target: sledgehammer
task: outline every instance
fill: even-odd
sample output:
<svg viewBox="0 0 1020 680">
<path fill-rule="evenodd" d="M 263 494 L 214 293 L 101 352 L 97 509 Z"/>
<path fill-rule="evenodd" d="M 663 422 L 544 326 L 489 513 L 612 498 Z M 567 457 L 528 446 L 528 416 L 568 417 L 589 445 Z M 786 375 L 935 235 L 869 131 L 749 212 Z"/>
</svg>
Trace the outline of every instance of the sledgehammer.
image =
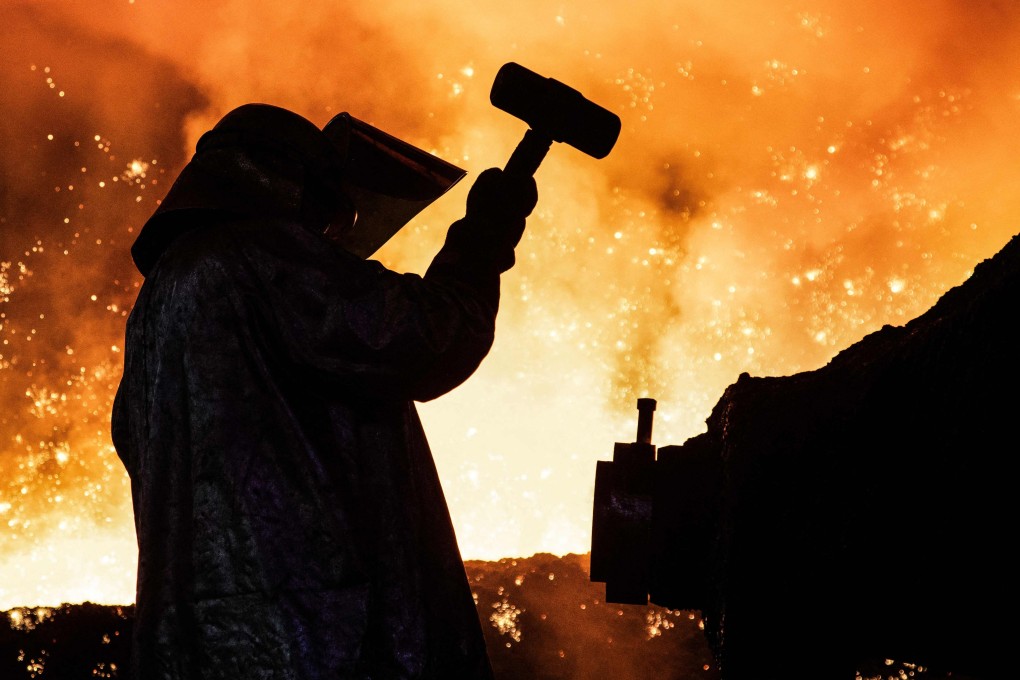
<svg viewBox="0 0 1020 680">
<path fill-rule="evenodd" d="M 496 107 L 526 122 L 530 127 L 504 167 L 505 172 L 533 175 L 543 160 L 554 141 L 566 143 L 597 159 L 604 158 L 615 145 L 622 127 L 618 116 L 585 98 L 580 92 L 554 79 L 544 77 L 511 61 L 500 68 L 495 78 L 490 94 L 490 102 Z"/>
</svg>

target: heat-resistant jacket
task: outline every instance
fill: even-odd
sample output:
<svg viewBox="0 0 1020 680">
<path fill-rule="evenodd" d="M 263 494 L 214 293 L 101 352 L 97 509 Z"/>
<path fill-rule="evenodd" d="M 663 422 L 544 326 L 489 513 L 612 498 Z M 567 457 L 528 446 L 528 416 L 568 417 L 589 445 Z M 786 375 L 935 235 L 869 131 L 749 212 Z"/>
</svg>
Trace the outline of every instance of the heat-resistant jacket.
<svg viewBox="0 0 1020 680">
<path fill-rule="evenodd" d="M 400 274 L 354 256 L 296 222 L 198 210 L 169 214 L 179 232 L 147 275 L 128 321 L 124 373 L 112 414 L 114 444 L 131 477 L 139 551 L 133 671 L 138 680 L 202 679 L 259 680 L 416 679 L 483 680 L 491 677 L 479 621 L 434 463 L 413 402 L 435 398 L 467 379 L 491 347 L 499 294 L 499 274 L 513 262 L 512 244 L 483 252 L 468 219 L 453 224 L 445 244 L 424 276 Z"/>
</svg>

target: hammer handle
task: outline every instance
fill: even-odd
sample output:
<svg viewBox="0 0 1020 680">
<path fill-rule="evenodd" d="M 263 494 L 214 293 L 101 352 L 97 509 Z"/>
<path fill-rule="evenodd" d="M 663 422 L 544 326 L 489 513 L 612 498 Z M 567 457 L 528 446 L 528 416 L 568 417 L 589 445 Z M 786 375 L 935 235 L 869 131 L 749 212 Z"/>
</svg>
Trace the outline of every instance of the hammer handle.
<svg viewBox="0 0 1020 680">
<path fill-rule="evenodd" d="M 504 172 L 524 176 L 532 176 L 537 170 L 550 148 L 554 140 L 548 135 L 529 129 L 515 149 L 504 168 Z"/>
</svg>

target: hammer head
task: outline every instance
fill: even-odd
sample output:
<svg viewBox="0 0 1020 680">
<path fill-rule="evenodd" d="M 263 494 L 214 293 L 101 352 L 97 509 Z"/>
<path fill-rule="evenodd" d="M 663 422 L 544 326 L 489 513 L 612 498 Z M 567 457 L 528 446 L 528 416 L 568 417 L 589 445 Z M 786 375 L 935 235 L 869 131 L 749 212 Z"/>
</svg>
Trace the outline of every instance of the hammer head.
<svg viewBox="0 0 1020 680">
<path fill-rule="evenodd" d="M 490 94 L 490 102 L 496 107 L 526 122 L 531 129 L 546 136 L 554 141 L 568 144 L 597 159 L 604 158 L 615 145 L 622 127 L 618 116 L 585 98 L 581 93 L 554 79 L 544 77 L 511 61 L 501 67 L 496 76 Z"/>
</svg>

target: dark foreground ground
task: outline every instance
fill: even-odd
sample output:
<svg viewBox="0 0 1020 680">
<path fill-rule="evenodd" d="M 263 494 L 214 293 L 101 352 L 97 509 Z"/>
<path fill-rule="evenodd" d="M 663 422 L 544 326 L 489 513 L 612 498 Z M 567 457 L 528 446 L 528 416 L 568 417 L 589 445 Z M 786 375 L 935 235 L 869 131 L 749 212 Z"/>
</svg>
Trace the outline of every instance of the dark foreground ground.
<svg viewBox="0 0 1020 680">
<path fill-rule="evenodd" d="M 719 676 L 700 626 L 698 613 L 671 610 L 654 606 L 617 605 L 604 603 L 604 585 L 589 582 L 587 555 L 550 556 L 541 554 L 522 559 L 506 559 L 495 562 L 467 562 L 467 567 L 497 678 L 501 680 L 664 680 L 682 679 L 718 680 Z M 20 608 L 3 613 L 9 625 L 0 625 L 0 680 L 86 680 L 125 677 L 133 607 L 85 603 L 51 608 Z M 941 680 L 951 676 L 937 675 L 905 662 L 877 659 L 861 668 L 859 678 L 871 680 Z M 791 631 L 790 669 L 797 665 L 796 632 Z M 776 626 L 784 626 L 783 612 L 776 612 Z M 782 678 L 786 669 L 777 668 L 773 677 Z"/>
</svg>

